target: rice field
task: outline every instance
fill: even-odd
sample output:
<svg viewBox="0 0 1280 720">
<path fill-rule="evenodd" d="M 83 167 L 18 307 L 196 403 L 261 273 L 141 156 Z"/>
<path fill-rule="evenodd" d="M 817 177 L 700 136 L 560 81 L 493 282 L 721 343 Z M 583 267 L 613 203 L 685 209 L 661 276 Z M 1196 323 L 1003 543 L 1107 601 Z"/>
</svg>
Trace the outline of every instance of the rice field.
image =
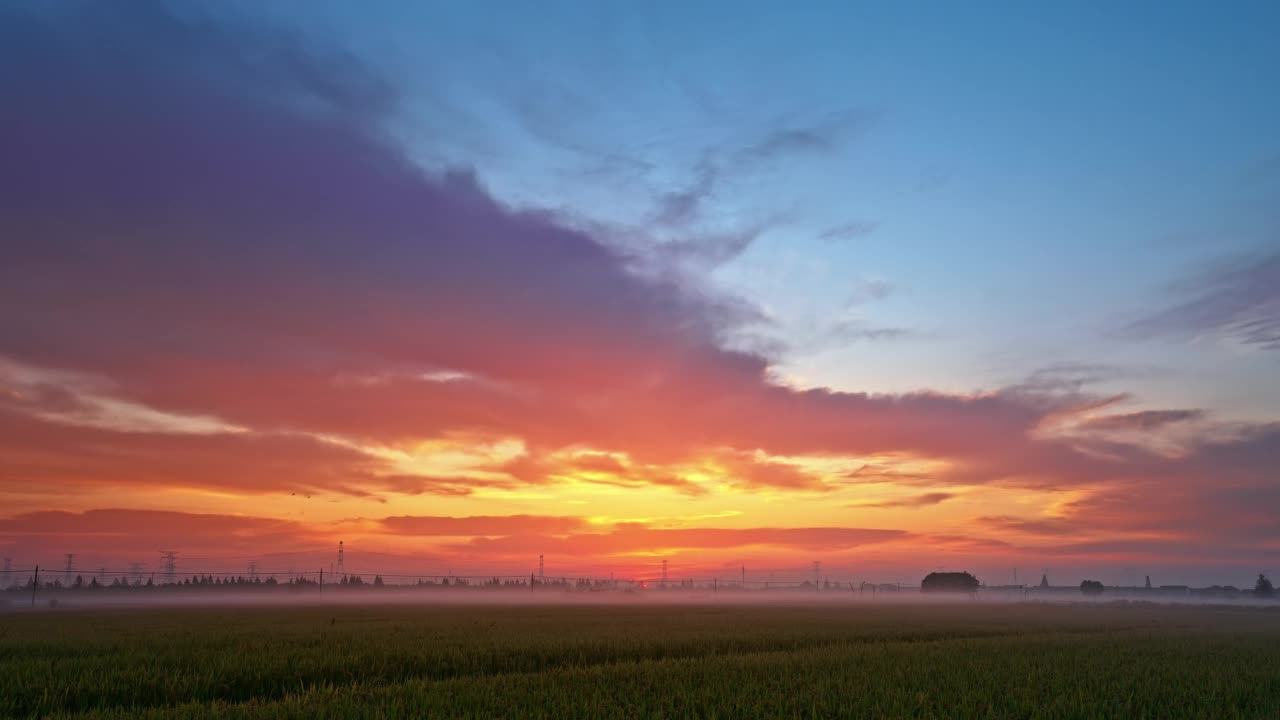
<svg viewBox="0 0 1280 720">
<path fill-rule="evenodd" d="M 429 606 L 63 610 L 0 613 L 0 716 L 71 718 L 370 718 L 463 717 L 490 718 L 766 718 L 898 717 L 1091 718 L 1280 718 L 1280 613 L 1274 609 L 1204 606 L 987 604 L 762 606 L 666 605 L 632 604 L 580 606 L 451 607 Z"/>
</svg>

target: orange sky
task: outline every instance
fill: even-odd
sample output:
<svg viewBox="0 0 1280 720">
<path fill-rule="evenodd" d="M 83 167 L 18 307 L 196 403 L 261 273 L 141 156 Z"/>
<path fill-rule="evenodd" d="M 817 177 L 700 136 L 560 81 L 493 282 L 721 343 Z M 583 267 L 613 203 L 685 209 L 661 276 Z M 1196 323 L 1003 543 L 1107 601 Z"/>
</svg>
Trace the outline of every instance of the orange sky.
<svg viewBox="0 0 1280 720">
<path fill-rule="evenodd" d="M 402 144 L 397 89 L 350 59 L 235 25 L 187 24 L 153 8 L 129 23 L 29 20 L 8 64 L 28 73 L 0 78 L 7 107 L 21 110 L 0 135 L 0 240 L 0 553 L 17 567 L 60 566 L 67 552 L 83 567 L 156 566 L 158 549 L 175 549 L 187 571 L 328 566 L 344 540 L 349 567 L 368 572 L 529 572 L 543 553 L 555 573 L 654 577 L 665 558 L 676 575 L 807 576 L 816 560 L 835 578 L 912 581 L 935 567 L 974 569 L 993 584 L 1054 569 L 1062 580 L 1132 581 L 1146 573 L 1170 582 L 1245 582 L 1280 557 L 1280 423 L 1273 417 L 1241 419 L 1197 405 L 1158 407 L 1122 385 L 1144 369 L 1055 359 L 1027 371 L 1024 380 L 954 391 L 955 359 L 922 341 L 911 365 L 924 368 L 909 392 L 864 383 L 856 350 L 845 355 L 839 388 L 792 371 L 803 347 L 773 339 L 781 321 L 767 302 L 716 283 L 715 272 L 742 252 L 755 236 L 661 235 L 591 220 L 570 208 L 530 208 L 497 196 L 474 170 L 435 167 Z M 1274 323 L 1273 259 L 1236 278 L 1266 318 L 1250 320 L 1253 339 L 1222 352 L 1275 352 L 1257 342 Z"/>
</svg>

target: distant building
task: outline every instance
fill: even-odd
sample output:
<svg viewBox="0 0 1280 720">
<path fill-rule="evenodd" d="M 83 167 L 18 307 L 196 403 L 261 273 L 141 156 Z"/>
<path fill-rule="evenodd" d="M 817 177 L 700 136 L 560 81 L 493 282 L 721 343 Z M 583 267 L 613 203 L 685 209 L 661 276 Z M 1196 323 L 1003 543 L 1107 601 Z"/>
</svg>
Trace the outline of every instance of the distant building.
<svg viewBox="0 0 1280 720">
<path fill-rule="evenodd" d="M 921 582 L 921 592 L 960 592 L 973 593 L 977 591 L 980 583 L 976 577 L 966 572 L 935 572 L 928 574 Z"/>
</svg>

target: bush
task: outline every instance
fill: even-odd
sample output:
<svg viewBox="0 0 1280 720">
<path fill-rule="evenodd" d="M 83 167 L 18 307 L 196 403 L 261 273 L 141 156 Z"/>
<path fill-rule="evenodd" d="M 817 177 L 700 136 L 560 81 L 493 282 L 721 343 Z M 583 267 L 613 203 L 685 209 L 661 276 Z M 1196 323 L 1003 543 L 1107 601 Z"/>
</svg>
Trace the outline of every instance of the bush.
<svg viewBox="0 0 1280 720">
<path fill-rule="evenodd" d="M 1084 580 L 1080 586 L 1081 592 L 1086 595 L 1101 595 L 1104 591 L 1104 586 L 1100 581 L 1090 580 Z"/>
</svg>

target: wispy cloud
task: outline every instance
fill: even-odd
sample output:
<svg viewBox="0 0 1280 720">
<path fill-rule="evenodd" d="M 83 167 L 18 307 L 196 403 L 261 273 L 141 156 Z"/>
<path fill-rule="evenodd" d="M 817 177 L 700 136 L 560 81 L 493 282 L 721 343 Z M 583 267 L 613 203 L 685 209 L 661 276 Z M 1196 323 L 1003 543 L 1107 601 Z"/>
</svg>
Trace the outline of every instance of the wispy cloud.
<svg viewBox="0 0 1280 720">
<path fill-rule="evenodd" d="M 1264 350 L 1280 350 L 1280 255 L 1271 255 L 1227 264 L 1186 280 L 1175 289 L 1177 293 L 1187 298 L 1127 326 L 1127 332 L 1138 337 L 1169 337 L 1193 339 L 1209 336 L 1217 336 Z"/>
<path fill-rule="evenodd" d="M 953 493 L 941 492 L 936 492 L 880 501 L 850 504 L 849 507 L 856 508 L 919 508 L 937 505 L 957 496 Z"/>
<path fill-rule="evenodd" d="M 818 239 L 826 241 L 835 241 L 856 239 L 868 236 L 876 232 L 880 226 L 879 222 L 855 221 L 825 229 L 818 234 Z"/>
</svg>

